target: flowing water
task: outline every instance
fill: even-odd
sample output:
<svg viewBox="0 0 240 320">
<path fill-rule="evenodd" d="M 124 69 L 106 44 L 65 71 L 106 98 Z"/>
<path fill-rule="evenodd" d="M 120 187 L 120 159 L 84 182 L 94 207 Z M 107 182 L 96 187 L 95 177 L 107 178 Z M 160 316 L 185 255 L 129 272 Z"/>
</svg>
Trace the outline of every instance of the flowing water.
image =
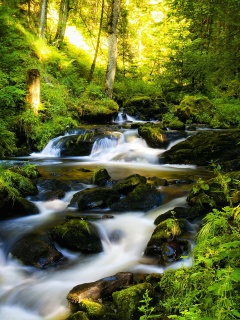
<svg viewBox="0 0 240 320">
<path fill-rule="evenodd" d="M 100 219 L 93 222 L 97 227 L 101 236 L 104 250 L 101 254 L 85 255 L 57 247 L 69 260 L 66 266 L 41 270 L 24 265 L 9 254 L 9 248 L 16 238 L 24 232 L 49 225 L 66 214 L 75 210 L 67 207 L 74 192 L 68 192 L 63 200 L 45 201 L 35 201 L 40 210 L 41 214 L 0 222 L 0 320 L 45 320 L 66 319 L 68 312 L 66 294 L 75 286 L 82 283 L 94 281 L 121 271 L 127 271 L 138 273 L 164 272 L 164 267 L 156 265 L 155 261 L 143 257 L 143 252 L 154 229 L 153 222 L 157 216 L 177 206 L 186 206 L 186 197 L 190 187 L 192 186 L 173 184 L 166 187 L 161 187 L 164 195 L 164 200 L 162 205 L 146 213 L 142 212 L 128 212 L 121 214 L 112 213 L 115 219 Z M 163 165 L 158 165 L 158 157 L 164 150 L 149 148 L 144 140 L 138 137 L 136 131 L 128 130 L 121 133 L 117 139 L 104 138 L 95 142 L 91 154 L 87 157 L 75 157 L 63 158 L 59 157 L 58 142 L 59 138 L 53 139 L 41 153 L 31 155 L 27 160 L 36 165 L 44 178 L 58 178 L 68 180 L 75 180 L 82 179 L 82 173 L 81 168 L 93 169 L 99 166 L 104 166 L 108 171 L 112 179 L 120 179 L 134 173 L 138 173 L 147 177 L 155 176 L 169 180 L 174 179 L 187 179 L 196 180 L 200 177 L 206 177 L 210 174 L 204 169 L 193 166 Z M 183 262 L 173 264 L 171 268 L 178 268 Z M 186 259 L 184 265 L 191 265 L 191 261 Z M 22 161 L 26 159 L 16 159 L 16 161 Z M 82 184 L 82 188 L 90 186 Z"/>
</svg>

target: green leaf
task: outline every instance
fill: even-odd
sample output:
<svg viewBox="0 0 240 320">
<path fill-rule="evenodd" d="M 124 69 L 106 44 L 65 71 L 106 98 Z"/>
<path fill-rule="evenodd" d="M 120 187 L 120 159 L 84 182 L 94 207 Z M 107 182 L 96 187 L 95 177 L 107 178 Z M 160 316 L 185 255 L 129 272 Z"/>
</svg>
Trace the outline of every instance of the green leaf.
<svg viewBox="0 0 240 320">
<path fill-rule="evenodd" d="M 240 318 L 240 312 L 237 311 L 239 310 L 234 309 L 233 308 L 232 313 L 235 317 Z"/>
<path fill-rule="evenodd" d="M 235 281 L 240 281 L 240 268 L 235 268 L 232 273 L 232 279 Z"/>
</svg>

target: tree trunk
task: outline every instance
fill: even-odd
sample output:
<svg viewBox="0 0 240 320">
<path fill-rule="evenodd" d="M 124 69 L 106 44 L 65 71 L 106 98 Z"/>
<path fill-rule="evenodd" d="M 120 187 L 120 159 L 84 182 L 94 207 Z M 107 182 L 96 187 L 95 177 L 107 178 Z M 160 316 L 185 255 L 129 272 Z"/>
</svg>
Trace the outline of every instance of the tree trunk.
<svg viewBox="0 0 240 320">
<path fill-rule="evenodd" d="M 109 24 L 109 32 L 108 30 L 109 36 L 108 41 L 109 45 L 108 50 L 108 63 L 106 75 L 105 88 L 106 94 L 111 100 L 113 93 L 113 89 L 116 71 L 117 61 L 117 26 L 120 12 L 121 0 L 112 0 L 111 7 L 111 14 Z"/>
<path fill-rule="evenodd" d="M 104 0 L 102 0 L 101 15 L 100 19 L 98 35 L 97 39 L 97 43 L 96 44 L 94 57 L 90 70 L 88 80 L 89 84 L 92 81 L 93 75 L 94 72 L 97 59 L 97 58 L 100 42 L 101 33 L 102 29 L 103 21 L 104 5 Z"/>
<path fill-rule="evenodd" d="M 38 113 L 38 109 L 40 104 L 40 73 L 38 69 L 31 69 L 27 71 L 27 76 L 26 80 L 27 90 L 26 102 L 31 108 L 34 112 L 36 114 Z"/>
<path fill-rule="evenodd" d="M 57 31 L 55 37 L 55 41 L 56 41 L 60 44 L 62 43 L 64 38 L 67 24 L 68 16 L 70 8 L 70 0 L 61 0 L 59 15 L 58 26 Z"/>
<path fill-rule="evenodd" d="M 42 39 L 45 38 L 45 32 L 47 21 L 47 12 L 48 0 L 42 0 L 41 3 L 40 14 L 39 31 L 39 35 Z"/>
</svg>

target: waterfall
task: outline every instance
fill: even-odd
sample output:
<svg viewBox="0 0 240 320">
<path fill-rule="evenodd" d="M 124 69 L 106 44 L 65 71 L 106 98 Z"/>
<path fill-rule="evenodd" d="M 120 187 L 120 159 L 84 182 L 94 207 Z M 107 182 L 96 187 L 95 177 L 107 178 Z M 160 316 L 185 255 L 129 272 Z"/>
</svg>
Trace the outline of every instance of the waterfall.
<svg viewBox="0 0 240 320">
<path fill-rule="evenodd" d="M 94 157 L 98 156 L 98 157 L 102 154 L 104 154 L 113 148 L 117 147 L 118 141 L 114 136 L 114 138 L 104 137 L 105 138 L 100 138 L 95 141 L 93 145 L 93 146 L 90 157 Z"/>
<path fill-rule="evenodd" d="M 131 116 L 124 112 L 123 108 L 122 107 L 119 111 L 117 116 L 115 120 L 113 121 L 116 123 L 121 124 L 125 122 L 136 122 L 145 123 L 145 121 L 138 120 L 138 119 L 132 116 Z"/>
<path fill-rule="evenodd" d="M 40 153 L 33 153 L 29 154 L 32 156 L 43 157 L 60 157 L 61 153 L 61 148 L 64 142 L 64 137 L 78 135 L 85 134 L 87 130 L 83 129 L 69 129 L 62 135 L 56 137 L 50 140 Z"/>
</svg>

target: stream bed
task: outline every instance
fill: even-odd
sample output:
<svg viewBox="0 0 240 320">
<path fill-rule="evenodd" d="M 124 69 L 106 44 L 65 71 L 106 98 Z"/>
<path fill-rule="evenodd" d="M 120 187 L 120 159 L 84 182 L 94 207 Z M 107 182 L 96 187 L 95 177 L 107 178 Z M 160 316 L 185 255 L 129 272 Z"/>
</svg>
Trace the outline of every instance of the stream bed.
<svg viewBox="0 0 240 320">
<path fill-rule="evenodd" d="M 66 319 L 68 312 L 66 296 L 71 289 L 76 285 L 101 279 L 121 271 L 127 271 L 135 273 L 163 273 L 165 268 L 156 264 L 152 259 L 143 257 L 143 252 L 155 227 L 153 222 L 161 214 L 178 206 L 185 206 L 188 192 L 193 184 L 181 184 L 173 183 L 160 188 L 164 196 L 162 205 L 147 212 L 126 212 L 121 214 L 112 212 L 114 219 L 100 219 L 91 221 L 97 227 L 102 240 L 104 251 L 98 254 L 86 255 L 57 247 L 68 259 L 68 263 L 62 266 L 41 270 L 30 266 L 26 266 L 11 256 L 9 249 L 15 238 L 33 229 L 43 228 L 54 223 L 54 221 L 63 219 L 69 212 L 74 213 L 75 208 L 69 208 L 68 205 L 74 193 L 73 191 L 67 192 L 63 199 L 50 201 L 34 201 L 40 210 L 40 214 L 0 222 L 0 320 L 55 320 Z M 164 150 L 149 148 L 143 139 L 138 138 L 135 131 L 127 130 L 124 134 L 124 139 L 118 144 L 107 141 L 102 142 L 95 148 L 93 153 L 86 157 L 73 157 L 63 158 L 53 155 L 52 151 L 35 154 L 25 158 L 11 159 L 12 162 L 28 161 L 36 166 L 44 179 L 62 179 L 66 181 L 82 181 L 87 174 L 81 169 L 95 170 L 98 166 L 106 168 L 112 179 L 117 180 L 136 173 L 149 177 L 156 177 L 174 181 L 181 180 L 191 180 L 195 181 L 199 178 L 207 178 L 212 174 L 204 168 L 188 165 L 160 165 L 157 158 Z M 177 268 L 184 263 L 187 267 L 191 265 L 191 258 L 169 266 L 169 268 Z M 106 214 L 108 210 L 96 211 L 92 214 Z M 88 183 L 85 187 L 92 187 Z"/>
</svg>

